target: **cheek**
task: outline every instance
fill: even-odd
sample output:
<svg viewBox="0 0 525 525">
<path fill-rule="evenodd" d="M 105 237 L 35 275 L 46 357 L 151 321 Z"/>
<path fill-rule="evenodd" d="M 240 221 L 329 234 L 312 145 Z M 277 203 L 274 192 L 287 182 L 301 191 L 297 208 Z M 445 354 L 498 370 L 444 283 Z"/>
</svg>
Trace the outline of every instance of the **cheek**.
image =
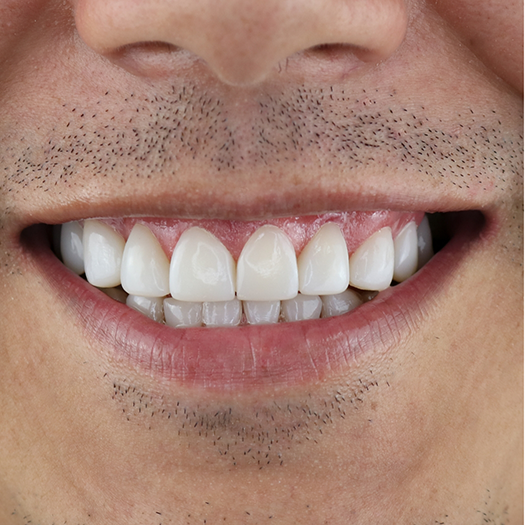
<svg viewBox="0 0 525 525">
<path fill-rule="evenodd" d="M 487 67 L 517 90 L 523 92 L 523 3 L 517 0 L 437 0 L 436 9 L 441 17 L 452 27 L 462 41 Z"/>
</svg>

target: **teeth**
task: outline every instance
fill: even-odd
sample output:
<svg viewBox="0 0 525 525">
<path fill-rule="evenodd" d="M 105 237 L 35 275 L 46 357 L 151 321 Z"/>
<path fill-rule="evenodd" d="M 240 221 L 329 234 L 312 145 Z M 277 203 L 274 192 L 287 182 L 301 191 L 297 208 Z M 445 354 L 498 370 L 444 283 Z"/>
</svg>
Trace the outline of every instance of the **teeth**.
<svg viewBox="0 0 525 525">
<path fill-rule="evenodd" d="M 356 288 L 366 290 L 376 290 L 380 291 L 389 287 L 393 277 L 394 265 L 394 244 L 390 227 L 385 227 L 372 235 L 354 252 L 350 258 L 350 285 Z"/>
<path fill-rule="evenodd" d="M 299 294 L 294 298 L 282 302 L 282 309 L 285 320 L 289 322 L 311 319 L 316 319 L 320 317 L 322 309 L 322 301 L 320 297 L 316 295 L 305 295 Z"/>
<path fill-rule="evenodd" d="M 418 227 L 417 232 L 418 258 L 418 269 L 425 265 L 434 255 L 432 244 L 432 236 L 427 215 L 425 215 L 423 220 Z"/>
<path fill-rule="evenodd" d="M 135 295 L 128 295 L 126 301 L 126 305 L 149 317 L 155 321 L 160 322 L 164 322 L 163 300 L 162 298 L 152 297 L 147 297 Z"/>
<path fill-rule="evenodd" d="M 196 302 L 179 301 L 172 298 L 164 299 L 164 314 L 166 324 L 172 327 L 187 327 L 202 326 L 202 303 Z"/>
<path fill-rule="evenodd" d="M 290 299 L 296 296 L 298 292 L 298 274 L 296 257 L 294 248 L 289 238 L 278 227 L 267 225 L 258 229 L 248 240 L 242 251 L 237 264 L 237 295 L 240 300 L 252 300 L 273 301 Z"/>
<path fill-rule="evenodd" d="M 169 282 L 171 295 L 176 299 L 184 301 L 197 302 L 229 301 L 235 298 L 235 263 L 230 253 L 216 237 L 202 228 L 192 227 L 185 231 L 181 236 L 174 250 L 171 261 Z"/>
<path fill-rule="evenodd" d="M 299 290 L 302 294 L 315 295 L 337 294 L 343 291 L 348 287 L 349 279 L 349 262 L 348 251 L 345 240 L 338 225 L 334 223 L 328 223 L 323 225 L 303 250 L 298 259 Z"/>
<path fill-rule="evenodd" d="M 266 324 L 277 323 L 279 319 L 281 306 L 280 301 L 243 301 L 243 308 L 248 324 Z"/>
<path fill-rule="evenodd" d="M 64 265 L 77 274 L 81 276 L 84 272 L 84 260 L 83 237 L 83 229 L 78 220 L 62 224 L 60 238 L 60 251 Z"/>
<path fill-rule="evenodd" d="M 89 283 L 95 286 L 103 288 L 110 287 L 114 287 L 120 285 L 120 277 L 122 256 L 125 243 L 124 238 L 111 228 L 103 223 L 95 220 L 87 220 L 84 224 L 83 240 L 85 273 Z"/>
<path fill-rule="evenodd" d="M 394 264 L 394 273 L 393 277 L 396 282 L 401 282 L 407 279 L 417 271 L 418 263 L 418 248 L 417 227 L 415 222 L 410 222 L 403 228 L 394 241 L 394 249 L 395 253 Z"/>
<path fill-rule="evenodd" d="M 321 297 L 323 305 L 322 310 L 322 317 L 328 317 L 341 315 L 346 313 L 361 305 L 363 302 L 358 293 L 352 290 L 348 289 L 341 293 L 333 295 L 326 295 Z"/>
<path fill-rule="evenodd" d="M 304 248 L 298 259 L 291 241 L 283 231 L 270 224 L 258 229 L 246 243 L 236 265 L 229 251 L 214 235 L 199 227 L 191 227 L 182 234 L 169 262 L 159 242 L 147 226 L 139 223 L 135 224 L 127 240 L 103 222 L 96 220 L 85 220 L 83 228 L 76 220 L 54 229 L 59 235 L 61 255 L 65 265 L 78 274 L 85 272 L 88 281 L 116 300 L 122 302 L 155 320 L 173 327 L 190 326 L 235 326 L 242 323 L 259 324 L 296 321 L 343 314 L 372 299 L 380 291 L 389 287 L 393 279 L 398 282 L 406 280 L 433 256 L 431 232 L 426 216 L 418 228 L 414 222 L 408 223 L 393 241 L 391 228 L 385 227 L 367 238 L 349 258 L 345 240 L 338 225 L 334 223 L 325 223 Z"/>
<path fill-rule="evenodd" d="M 124 247 L 121 270 L 121 281 L 123 289 L 130 294 L 151 297 L 162 297 L 169 294 L 169 268 L 170 264 L 159 242 L 150 230 L 142 224 L 136 223 L 132 230 Z"/>
<path fill-rule="evenodd" d="M 240 325 L 242 313 L 242 304 L 237 298 L 230 301 L 206 302 L 203 303 L 202 314 L 203 323 L 207 326 L 235 326 Z"/>
</svg>

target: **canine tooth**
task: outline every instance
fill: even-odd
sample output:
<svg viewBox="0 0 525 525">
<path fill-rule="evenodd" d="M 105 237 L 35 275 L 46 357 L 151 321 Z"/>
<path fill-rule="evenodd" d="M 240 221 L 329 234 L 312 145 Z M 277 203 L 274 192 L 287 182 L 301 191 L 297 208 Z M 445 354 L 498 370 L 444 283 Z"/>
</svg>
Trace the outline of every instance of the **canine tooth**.
<svg viewBox="0 0 525 525">
<path fill-rule="evenodd" d="M 380 291 L 389 287 L 393 277 L 394 265 L 394 244 L 390 227 L 385 227 L 373 234 L 354 252 L 350 258 L 350 285 L 356 288 L 367 290 L 376 290 Z"/>
<path fill-rule="evenodd" d="M 203 302 L 202 314 L 203 322 L 206 326 L 236 326 L 240 324 L 242 313 L 242 304 L 237 298 L 230 301 Z"/>
<path fill-rule="evenodd" d="M 394 250 L 395 254 L 394 261 L 394 273 L 393 277 L 396 282 L 401 282 L 407 279 L 417 271 L 418 261 L 418 249 L 417 228 L 416 223 L 412 221 L 405 225 L 394 241 Z"/>
<path fill-rule="evenodd" d="M 87 220 L 84 224 L 83 240 L 85 273 L 89 283 L 95 286 L 103 288 L 110 287 L 114 287 L 120 285 L 120 275 L 122 256 L 124 248 L 125 242 L 122 236 L 105 224 L 96 220 Z"/>
<path fill-rule="evenodd" d="M 171 261 L 169 282 L 171 295 L 176 299 L 185 301 L 196 302 L 231 301 L 235 296 L 235 263 L 232 256 L 222 243 L 212 234 L 200 227 L 193 227 L 183 232 L 174 250 Z"/>
<path fill-rule="evenodd" d="M 168 298 L 163 301 L 165 321 L 168 326 L 175 327 L 187 327 L 202 326 L 202 303 L 196 302 L 179 301 L 172 298 Z"/>
<path fill-rule="evenodd" d="M 123 289 L 130 294 L 135 295 L 153 297 L 162 297 L 169 294 L 169 268 L 170 264 L 159 242 L 147 226 L 137 223 L 132 230 L 124 247 L 121 270 L 121 281 Z"/>
<path fill-rule="evenodd" d="M 126 301 L 126 305 L 149 317 L 155 321 L 160 322 L 164 322 L 163 300 L 162 298 L 154 297 L 147 297 L 135 295 L 128 295 Z"/>
<path fill-rule="evenodd" d="M 121 303 L 125 304 L 127 299 L 128 295 L 123 289 L 115 287 L 116 288 L 101 288 L 99 289 L 109 297 Z"/>
<path fill-rule="evenodd" d="M 323 304 L 322 311 L 322 317 L 328 317 L 342 315 L 354 309 L 364 303 L 358 293 L 352 290 L 348 289 L 339 294 L 321 296 L 321 299 Z"/>
<path fill-rule="evenodd" d="M 72 221 L 62 225 L 60 236 L 60 251 L 64 265 L 78 275 L 84 274 L 84 260 L 83 237 L 83 229 L 78 221 Z"/>
<path fill-rule="evenodd" d="M 425 265 L 433 256 L 434 254 L 432 243 L 432 235 L 427 215 L 426 214 L 417 229 L 418 260 L 418 269 Z"/>
<path fill-rule="evenodd" d="M 277 323 L 279 319 L 281 306 L 280 301 L 243 301 L 243 308 L 248 324 L 266 324 Z"/>
<path fill-rule="evenodd" d="M 347 245 L 338 225 L 334 223 L 325 223 L 318 231 L 303 250 L 298 259 L 299 291 L 304 294 L 313 295 L 324 295 L 340 293 L 348 287 L 349 279 L 349 261 Z"/>
<path fill-rule="evenodd" d="M 237 264 L 237 297 L 242 300 L 265 301 L 272 301 L 290 299 L 296 296 L 298 292 L 298 277 L 297 262 L 294 248 L 289 238 L 278 228 L 272 225 L 265 225 L 253 233 L 243 248 Z"/>
<path fill-rule="evenodd" d="M 289 322 L 311 319 L 316 319 L 320 317 L 322 309 L 322 299 L 317 295 L 306 295 L 298 294 L 296 297 L 282 302 L 282 309 L 285 320 Z"/>
</svg>

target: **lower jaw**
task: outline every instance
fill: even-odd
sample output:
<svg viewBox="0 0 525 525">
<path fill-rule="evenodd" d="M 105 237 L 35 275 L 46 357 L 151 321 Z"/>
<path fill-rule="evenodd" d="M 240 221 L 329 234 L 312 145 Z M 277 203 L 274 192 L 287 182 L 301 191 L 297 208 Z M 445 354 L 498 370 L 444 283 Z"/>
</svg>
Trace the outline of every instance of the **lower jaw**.
<svg viewBox="0 0 525 525">
<path fill-rule="evenodd" d="M 49 284 L 65 307 L 73 310 L 74 321 L 79 321 L 90 347 L 100 349 L 100 359 L 107 359 L 108 351 L 113 362 L 171 388 L 186 388 L 192 390 L 215 392 L 256 391 L 309 384 L 348 374 L 351 368 L 358 367 L 364 356 L 380 359 L 394 349 L 408 333 L 427 322 L 425 305 L 447 291 L 447 281 L 467 256 L 471 242 L 475 241 L 483 222 L 480 213 L 463 213 L 453 220 L 455 225 L 450 241 L 420 271 L 403 283 L 382 292 L 373 300 L 344 315 L 323 319 L 274 324 L 218 328 L 173 328 L 157 323 L 122 304 L 112 300 L 103 293 L 66 269 L 51 251 L 42 224 L 25 230 L 22 235 L 22 243 L 36 269 Z"/>
</svg>

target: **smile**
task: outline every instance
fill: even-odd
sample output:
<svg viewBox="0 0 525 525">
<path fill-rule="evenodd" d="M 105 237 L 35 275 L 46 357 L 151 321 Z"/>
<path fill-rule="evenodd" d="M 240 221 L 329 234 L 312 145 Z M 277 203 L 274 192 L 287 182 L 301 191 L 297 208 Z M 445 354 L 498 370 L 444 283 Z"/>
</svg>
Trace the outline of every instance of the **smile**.
<svg viewBox="0 0 525 525">
<path fill-rule="evenodd" d="M 365 356 L 379 359 L 424 317 L 425 305 L 437 295 L 455 265 L 460 264 L 480 226 L 479 214 L 460 213 L 449 243 L 432 258 L 432 237 L 425 213 L 377 211 L 337 213 L 259 221 L 235 221 L 151 219 L 90 219 L 66 223 L 53 231 L 63 263 L 51 251 L 42 225 L 26 229 L 23 235 L 48 282 L 53 285 L 64 305 L 73 309 L 89 337 L 113 349 L 111 359 L 169 384 L 218 392 L 284 387 L 321 380 L 344 371 Z"/>
</svg>

